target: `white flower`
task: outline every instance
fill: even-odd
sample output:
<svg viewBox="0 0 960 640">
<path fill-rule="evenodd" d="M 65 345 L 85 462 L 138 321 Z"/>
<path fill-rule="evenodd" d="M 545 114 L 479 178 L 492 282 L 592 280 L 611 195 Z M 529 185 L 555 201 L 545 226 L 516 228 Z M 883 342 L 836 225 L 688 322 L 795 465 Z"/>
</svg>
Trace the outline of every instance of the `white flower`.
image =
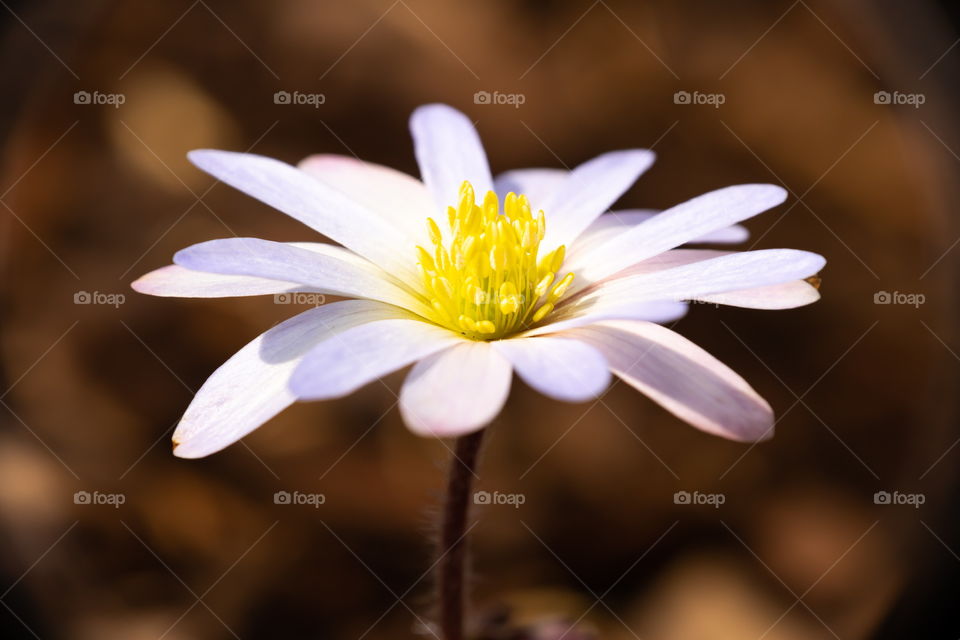
<svg viewBox="0 0 960 640">
<path fill-rule="evenodd" d="M 697 428 L 735 440 L 763 439 L 772 435 L 772 409 L 743 379 L 700 348 L 659 324 L 681 318 L 691 300 L 762 309 L 792 308 L 818 300 L 817 290 L 805 281 L 826 263 L 819 254 L 787 249 L 733 252 L 677 247 L 690 242 L 738 242 L 747 235 L 736 223 L 784 202 L 785 190 L 773 185 L 739 185 L 713 191 L 662 212 L 627 211 L 604 214 L 653 162 L 652 151 L 630 150 L 606 153 L 569 171 L 549 169 L 514 170 L 492 178 L 478 134 L 464 114 L 442 104 L 417 108 L 410 123 L 423 182 L 389 168 L 338 156 L 311 156 L 295 167 L 257 155 L 208 150 L 192 151 L 189 159 L 216 178 L 301 221 L 342 246 L 319 243 L 282 243 L 250 238 L 231 238 L 199 243 L 175 254 L 174 264 L 149 273 L 132 284 L 137 291 L 159 296 L 222 297 L 305 291 L 352 298 L 308 310 L 261 334 L 221 366 L 201 387 L 174 434 L 175 454 L 189 459 L 211 454 L 242 438 L 295 401 L 342 397 L 393 371 L 414 363 L 399 396 L 404 422 L 417 434 L 449 437 L 481 429 L 498 414 L 508 394 L 514 370 L 529 386 L 560 401 L 581 402 L 599 396 L 614 374 Z"/>
</svg>

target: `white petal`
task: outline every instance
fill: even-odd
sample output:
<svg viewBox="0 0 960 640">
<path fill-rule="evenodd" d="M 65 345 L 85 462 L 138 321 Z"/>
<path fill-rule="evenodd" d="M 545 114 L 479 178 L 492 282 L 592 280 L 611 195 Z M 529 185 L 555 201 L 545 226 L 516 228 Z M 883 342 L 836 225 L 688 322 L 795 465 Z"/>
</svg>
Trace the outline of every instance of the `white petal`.
<svg viewBox="0 0 960 640">
<path fill-rule="evenodd" d="M 206 298 L 251 296 L 314 291 L 310 288 L 294 282 L 252 276 L 236 275 L 229 275 L 191 270 L 175 264 L 165 266 L 148 273 L 131 283 L 131 288 L 143 294 L 165 297 Z M 314 251 L 326 255 L 335 255 L 362 265 L 363 261 L 349 251 L 324 243 L 294 242 L 289 245 Z"/>
<path fill-rule="evenodd" d="M 749 218 L 783 202 L 787 192 L 780 187 L 772 185 L 739 185 L 713 191 L 671 208 L 597 246 L 578 258 L 577 270 L 581 285 L 585 282 L 596 282 L 643 260 L 715 231 Z"/>
<path fill-rule="evenodd" d="M 472 122 L 464 114 L 449 106 L 441 104 L 432 104 L 418 107 L 411 116 L 410 127 L 414 141 L 415 153 L 423 181 L 433 196 L 435 209 L 445 214 L 447 206 L 456 206 L 460 187 L 464 180 L 470 181 L 480 201 L 487 191 L 493 189 L 493 183 L 486 155 L 478 134 Z"/>
<path fill-rule="evenodd" d="M 164 297 L 206 298 L 264 295 L 304 290 L 302 286 L 295 283 L 256 277 L 215 274 L 190 270 L 178 265 L 167 265 L 142 276 L 131 284 L 132 289 L 145 294 Z"/>
<path fill-rule="evenodd" d="M 288 387 L 289 378 L 301 357 L 316 343 L 350 327 L 382 318 L 396 317 L 400 312 L 393 307 L 370 301 L 342 301 L 306 311 L 272 328 L 245 346 L 214 372 L 201 387 L 182 418 L 173 436 L 176 456 L 187 458 L 198 458 L 214 453 L 237 441 L 273 417 L 297 399 Z"/>
<path fill-rule="evenodd" d="M 820 294 L 816 287 L 803 280 L 798 280 L 790 282 L 700 297 L 699 302 L 756 309 L 772 310 L 791 309 L 810 304 L 820 299 Z"/>
<path fill-rule="evenodd" d="M 532 168 L 528 169 L 521 169 L 504 172 L 495 178 L 495 191 L 502 200 L 509 192 L 526 195 L 534 212 L 544 209 L 549 200 L 569 176 L 569 171 L 550 168 Z"/>
<path fill-rule="evenodd" d="M 674 322 L 684 317 L 689 310 L 689 304 L 686 302 L 667 300 L 652 302 L 638 303 L 634 308 L 630 316 L 633 319 L 641 320 L 660 324 L 664 324 Z"/>
<path fill-rule="evenodd" d="M 668 258 L 673 255 L 720 254 L 715 257 L 658 269 L 642 270 L 623 277 L 613 278 L 597 286 L 570 304 L 580 304 L 593 299 L 602 300 L 604 304 L 616 304 L 620 301 L 688 300 L 727 292 L 779 284 L 811 276 L 822 270 L 826 259 L 815 253 L 791 249 L 768 249 L 764 250 L 731 253 L 688 250 L 667 253 L 661 257 Z"/>
<path fill-rule="evenodd" d="M 795 280 L 781 283 L 731 291 L 712 295 L 699 296 L 690 299 L 700 302 L 769 310 L 794 308 L 815 302 L 821 298 L 816 288 L 803 280 Z M 600 285 L 610 284 L 621 278 L 654 272 L 704 261 L 723 256 L 733 255 L 737 252 L 699 249 L 675 249 L 643 261 L 623 270 Z"/>
<path fill-rule="evenodd" d="M 522 337 L 529 337 L 558 334 L 562 335 L 568 329 L 583 326 L 610 319 L 627 319 L 662 324 L 674 322 L 684 317 L 688 312 L 690 307 L 687 302 L 668 300 L 661 300 L 652 302 L 625 303 L 611 310 L 609 306 L 599 306 L 573 310 L 561 309 L 549 316 L 547 323 L 528 330 L 521 334 Z"/>
<path fill-rule="evenodd" d="M 609 366 L 599 351 L 587 344 L 571 338 L 552 337 L 520 338 L 492 342 L 493 346 L 510 361 L 518 375 L 530 386 L 540 392 L 555 399 L 570 402 L 582 402 L 598 397 L 608 385 L 610 380 Z"/>
<path fill-rule="evenodd" d="M 386 166 L 365 162 L 348 156 L 319 154 L 307 157 L 298 164 L 299 168 L 343 193 L 353 200 L 375 212 L 403 231 L 419 244 L 426 242 L 426 218 L 436 214 L 430 193 L 422 182 L 411 176 Z"/>
<path fill-rule="evenodd" d="M 541 246 L 545 253 L 561 245 L 569 245 L 595 220 L 612 206 L 654 162 L 656 154 L 647 150 L 623 150 L 604 154 L 576 167 L 558 187 L 543 207 L 547 219 L 546 234 Z"/>
<path fill-rule="evenodd" d="M 210 150 L 197 150 L 187 154 L 194 164 L 218 179 L 304 223 L 376 264 L 390 271 L 415 276 L 413 242 L 406 234 L 383 218 L 345 195 L 292 166 L 276 160 L 258 155 Z"/>
<path fill-rule="evenodd" d="M 634 314 L 643 310 L 643 304 L 658 301 L 686 301 L 729 292 L 781 284 L 808 277 L 817 273 L 825 263 L 824 257 L 809 252 L 787 249 L 774 249 L 734 253 L 673 267 L 614 278 L 590 288 L 562 303 L 550 317 L 551 323 L 536 329 L 537 333 L 546 333 L 612 319 L 643 319 Z M 685 255 L 697 254 L 699 250 L 682 250 Z M 664 253 L 663 258 L 668 259 L 680 251 Z M 639 270 L 644 265 L 636 265 L 633 269 Z"/>
<path fill-rule="evenodd" d="M 611 283 L 625 277 L 662 271 L 673 268 L 702 262 L 725 256 L 734 255 L 741 252 L 711 249 L 695 249 L 681 248 L 667 251 L 639 262 L 609 278 L 597 284 L 601 285 Z"/>
<path fill-rule="evenodd" d="M 660 404 L 675 415 L 704 431 L 735 440 L 746 441 L 765 440 L 773 435 L 773 414 L 769 405 L 738 375 L 705 351 L 681 336 L 659 325 L 630 321 L 615 321 L 575 329 L 570 333 L 600 349 L 616 375 Z"/>
<path fill-rule="evenodd" d="M 344 396 L 390 373 L 438 351 L 465 340 L 462 336 L 422 320 L 411 318 L 398 318 L 369 323 L 341 333 L 315 346 L 304 358 L 291 377 L 290 387 L 297 396 L 309 400 L 329 399 Z"/>
<path fill-rule="evenodd" d="M 422 360 L 414 367 L 405 381 L 400 394 L 400 409 L 405 422 L 415 434 L 441 437 L 455 437 L 481 429 L 497 416 L 508 396 L 511 382 L 511 364 L 487 342 L 467 341 Z"/>
<path fill-rule="evenodd" d="M 415 297 L 392 281 L 385 272 L 345 250 L 330 245 L 316 244 L 310 249 L 254 238 L 230 238 L 203 242 L 181 250 L 174 257 L 175 263 L 192 270 L 231 275 L 251 276 L 293 282 L 324 294 L 374 299 L 416 310 L 422 306 Z"/>
<path fill-rule="evenodd" d="M 661 211 L 641 209 L 630 209 L 610 212 L 601 216 L 591 224 L 575 242 L 567 253 L 568 259 L 574 265 L 577 261 L 577 257 L 607 241 L 658 215 Z M 700 237 L 691 240 L 686 244 L 731 244 L 743 242 L 749 238 L 749 232 L 745 227 L 738 225 L 731 225 L 706 234 Z"/>
</svg>

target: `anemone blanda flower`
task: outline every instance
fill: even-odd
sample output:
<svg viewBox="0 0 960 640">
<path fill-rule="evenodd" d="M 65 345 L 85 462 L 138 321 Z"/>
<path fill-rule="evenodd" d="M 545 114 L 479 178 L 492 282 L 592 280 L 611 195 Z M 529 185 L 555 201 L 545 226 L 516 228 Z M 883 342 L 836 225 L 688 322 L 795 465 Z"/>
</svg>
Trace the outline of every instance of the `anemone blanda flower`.
<svg viewBox="0 0 960 640">
<path fill-rule="evenodd" d="M 787 309 L 815 302 L 819 292 L 806 281 L 826 264 L 818 254 L 789 249 L 736 252 L 676 247 L 689 243 L 730 243 L 745 240 L 747 231 L 736 224 L 783 202 L 787 193 L 776 185 L 746 184 L 715 190 L 661 212 L 634 210 L 605 213 L 652 163 L 655 155 L 646 149 L 608 152 L 569 171 L 522 168 L 492 177 L 479 136 L 467 116 L 446 105 L 429 105 L 416 109 L 410 123 L 422 181 L 397 171 L 341 156 L 313 155 L 296 167 L 258 155 L 209 150 L 190 152 L 191 162 L 218 179 L 300 221 L 339 244 L 274 242 L 255 238 L 229 238 L 200 243 L 177 252 L 173 263 L 133 282 L 136 291 L 159 296 L 222 297 L 308 292 L 353 298 L 310 309 L 274 327 L 250 342 L 210 376 L 189 406 L 173 437 L 176 456 L 204 457 L 237 441 L 296 401 L 342 397 L 387 374 L 412 364 L 398 400 L 404 421 L 416 434 L 455 437 L 483 428 L 499 413 L 509 392 L 513 371 L 532 388 L 561 401 L 582 402 L 596 397 L 610 384 L 611 372 L 693 426 L 735 440 L 760 440 L 772 435 L 773 419 L 769 405 L 738 375 L 691 342 L 661 325 L 684 316 L 689 300 L 760 309 Z"/>
</svg>

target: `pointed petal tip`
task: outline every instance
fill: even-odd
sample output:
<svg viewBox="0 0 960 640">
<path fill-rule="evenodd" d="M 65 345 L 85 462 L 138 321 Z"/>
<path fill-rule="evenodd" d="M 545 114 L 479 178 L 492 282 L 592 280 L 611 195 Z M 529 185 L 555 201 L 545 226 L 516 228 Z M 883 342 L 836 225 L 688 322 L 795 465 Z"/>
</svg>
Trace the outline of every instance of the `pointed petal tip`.
<svg viewBox="0 0 960 640">
<path fill-rule="evenodd" d="M 618 153 L 624 156 L 629 157 L 639 164 L 645 167 L 648 167 L 653 164 L 656 159 L 656 154 L 653 150 L 640 148 L 624 149 Z"/>
<path fill-rule="evenodd" d="M 422 114 L 433 112 L 442 112 L 464 116 L 463 112 L 448 104 L 440 102 L 436 102 L 432 103 L 427 103 L 414 108 L 413 115 Z"/>
<path fill-rule="evenodd" d="M 183 459 L 197 459 L 204 458 L 221 451 L 238 441 L 238 438 L 225 439 L 216 436 L 217 429 L 209 426 L 204 430 L 197 430 L 197 421 L 185 414 L 174 430 L 170 440 L 172 453 L 175 457 Z"/>
<path fill-rule="evenodd" d="M 725 423 L 719 423 L 712 419 L 696 417 L 692 419 L 681 418 L 693 427 L 711 435 L 720 437 L 737 443 L 758 444 L 771 440 L 775 434 L 775 422 L 773 410 L 760 395 L 754 398 L 763 405 L 755 407 L 756 415 L 742 415 L 742 421 L 735 420 Z"/>
<path fill-rule="evenodd" d="M 759 444 L 772 440 L 775 434 L 775 421 L 772 410 L 762 416 L 750 416 L 742 415 L 740 421 L 735 418 L 720 422 L 710 416 L 696 415 L 677 415 L 677 417 L 688 425 L 711 437 L 718 437 L 725 440 L 741 444 Z"/>
<path fill-rule="evenodd" d="M 256 154 L 226 150 L 210 149 L 197 149 L 187 152 L 186 157 L 193 165 L 205 172 L 215 176 L 214 171 L 217 167 L 220 167 L 223 160 L 236 158 L 246 156 L 255 156 L 261 158 L 265 158 Z M 274 162 L 283 163 L 277 160 Z"/>
<path fill-rule="evenodd" d="M 741 433 L 724 435 L 736 442 L 754 444 L 758 444 L 772 440 L 775 434 L 775 428 L 771 415 L 771 419 L 770 424 L 765 426 L 762 431 L 758 430 L 751 430 Z"/>
<path fill-rule="evenodd" d="M 133 281 L 129 284 L 130 288 L 138 293 L 150 295 L 149 281 L 147 278 L 148 274 L 140 277 Z"/>
<path fill-rule="evenodd" d="M 793 249 L 794 255 L 802 260 L 803 267 L 808 273 L 800 278 L 816 277 L 826 265 L 827 261 L 823 255 L 809 251 L 797 249 Z M 775 249 L 767 251 L 779 251 Z"/>
<path fill-rule="evenodd" d="M 164 291 L 164 281 L 173 265 L 168 265 L 144 274 L 129 284 L 130 288 L 135 292 L 146 295 L 166 297 L 171 295 Z"/>
<path fill-rule="evenodd" d="M 186 447 L 184 447 L 182 443 L 175 434 L 171 440 L 172 450 L 173 455 L 180 458 L 189 459 L 195 457 L 190 455 L 189 454 Z"/>
<path fill-rule="evenodd" d="M 744 425 L 743 429 L 735 432 L 734 439 L 740 442 L 751 443 L 761 443 L 771 440 L 775 434 L 776 421 L 773 409 L 767 401 L 757 393 L 756 398 L 758 404 L 755 411 L 755 415 L 748 425 Z"/>
<path fill-rule="evenodd" d="M 196 441 L 184 440 L 179 439 L 176 432 L 171 440 L 172 446 L 172 452 L 174 456 L 183 459 L 197 459 L 206 457 L 220 450 L 221 449 L 210 450 L 210 449 L 197 446 Z"/>
<path fill-rule="evenodd" d="M 773 184 L 759 184 L 754 186 L 764 188 L 766 193 L 771 201 L 775 201 L 777 203 L 771 206 L 779 205 L 785 201 L 789 195 L 787 190 L 781 186 Z"/>
<path fill-rule="evenodd" d="M 189 161 L 196 166 L 202 169 L 206 159 L 208 159 L 217 150 L 207 149 L 196 149 L 187 152 L 186 156 Z"/>
<path fill-rule="evenodd" d="M 626 163 L 624 166 L 629 166 L 637 174 L 635 178 L 636 180 L 651 167 L 656 160 L 656 155 L 654 151 L 648 149 L 636 148 L 631 148 L 611 152 L 604 154 L 607 158 L 614 159 L 619 162 Z"/>
<path fill-rule="evenodd" d="M 473 120 L 464 112 L 457 108 L 445 103 L 429 103 L 416 107 L 411 114 L 409 121 L 410 128 L 415 131 L 423 127 L 435 127 L 439 124 L 447 123 L 467 128 L 464 130 L 476 131 Z"/>
<path fill-rule="evenodd" d="M 196 252 L 193 248 L 198 246 L 203 243 L 199 243 L 179 250 L 174 253 L 172 260 L 173 264 L 189 269 L 190 259 L 194 256 Z"/>
<path fill-rule="evenodd" d="M 188 151 L 186 155 L 189 160 L 194 161 L 203 159 L 215 155 L 236 153 L 230 151 L 207 148 L 201 148 L 199 149 L 195 149 Z"/>
<path fill-rule="evenodd" d="M 740 192 L 745 200 L 757 200 L 762 202 L 768 209 L 783 203 L 787 199 L 789 192 L 783 187 L 779 185 L 768 183 L 747 183 L 743 184 L 733 185 L 710 192 L 703 195 L 726 192 Z"/>
</svg>

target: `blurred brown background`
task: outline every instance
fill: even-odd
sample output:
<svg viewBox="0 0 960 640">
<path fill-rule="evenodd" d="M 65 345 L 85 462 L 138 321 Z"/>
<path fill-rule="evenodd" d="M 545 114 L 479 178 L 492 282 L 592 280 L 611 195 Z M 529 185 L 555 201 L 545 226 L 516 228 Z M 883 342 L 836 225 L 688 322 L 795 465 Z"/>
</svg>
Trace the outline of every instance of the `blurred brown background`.
<svg viewBox="0 0 960 640">
<path fill-rule="evenodd" d="M 283 240 L 311 239 L 310 230 L 192 169 L 183 154 L 198 146 L 252 151 L 294 162 L 312 152 L 342 153 L 416 172 L 405 120 L 418 104 L 444 100 L 475 118 L 495 171 L 524 166 L 571 166 L 614 147 L 654 147 L 660 160 L 623 200 L 629 206 L 664 207 L 729 183 L 770 181 L 792 191 L 787 204 L 749 223 L 752 247 L 802 247 L 828 256 L 820 304 L 776 313 L 697 306 L 676 328 L 733 367 L 767 397 L 780 416 L 776 438 L 755 448 L 702 435 L 620 383 L 594 404 L 564 407 L 518 384 L 486 447 L 480 489 L 523 494 L 525 504 L 476 510 L 474 596 L 478 614 L 506 605 L 523 621 L 566 616 L 614 640 L 785 640 L 956 637 L 960 538 L 954 521 L 958 461 L 956 301 L 958 136 L 956 82 L 960 53 L 950 16 L 935 4 L 804 1 L 689 2 L 364 0 L 353 2 L 195 0 L 86 2 L 3 0 L 0 205 L 2 276 L 0 463 L 0 629 L 4 638 L 131 639 L 236 638 L 407 638 L 429 614 L 432 522 L 448 453 L 442 444 L 409 435 L 393 406 L 400 376 L 336 402 L 297 405 L 239 444 L 205 461 L 173 458 L 168 436 L 194 391 L 221 362 L 266 327 L 300 310 L 262 298 L 198 301 L 147 298 L 129 291 L 128 283 L 193 242 L 236 234 Z M 275 491 L 322 493 L 320 508 L 273 504 Z M 724 495 L 721 507 L 674 504 L 677 491 Z M 874 504 L 878 490 L 922 495 L 923 506 Z M 275 104 L 276 91 L 323 94 L 323 105 Z M 475 103 L 478 90 L 523 95 L 522 106 Z M 922 294 L 923 305 L 874 304 L 878 292 Z M 75 492 L 121 495 L 123 505 L 76 504 Z M 677 104 L 677 92 L 723 95 L 723 105 Z M 82 292 L 126 296 L 116 304 L 74 304 Z M 879 90 L 916 104 L 884 104 Z"/>
</svg>

